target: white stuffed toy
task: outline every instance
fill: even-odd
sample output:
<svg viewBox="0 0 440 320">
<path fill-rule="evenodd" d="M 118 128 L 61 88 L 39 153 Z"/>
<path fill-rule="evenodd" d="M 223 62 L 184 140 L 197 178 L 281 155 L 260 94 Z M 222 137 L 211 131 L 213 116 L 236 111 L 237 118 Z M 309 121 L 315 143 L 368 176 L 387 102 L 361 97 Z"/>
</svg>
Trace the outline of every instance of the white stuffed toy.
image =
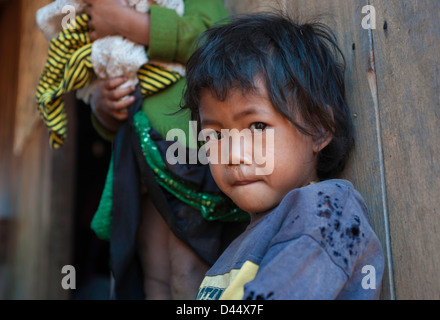
<svg viewBox="0 0 440 320">
<path fill-rule="evenodd" d="M 144 46 L 140 45 L 120 36 L 109 36 L 104 38 L 96 40 L 92 46 L 92 50 L 91 61 L 95 72 L 98 77 L 103 79 L 124 76 L 129 80 L 123 85 L 124 87 L 138 84 L 137 72 L 141 66 L 149 62 Z M 57 37 L 62 29 L 62 21 L 66 14 L 63 9 L 70 5 L 75 8 L 76 14 L 83 13 L 86 5 L 83 0 L 55 0 L 54 2 L 38 10 L 36 17 L 37 23 L 48 42 Z M 176 10 L 178 15 L 183 16 L 184 12 L 184 5 L 183 0 L 123 0 L 126 5 L 140 12 L 148 12 L 151 5 L 156 4 L 168 8 Z M 182 65 L 171 63 L 163 63 L 155 60 L 154 64 L 164 67 L 167 67 L 183 76 L 186 71 Z M 93 82 L 89 87 L 79 90 L 78 97 L 83 99 L 88 103 L 94 86 Z"/>
</svg>

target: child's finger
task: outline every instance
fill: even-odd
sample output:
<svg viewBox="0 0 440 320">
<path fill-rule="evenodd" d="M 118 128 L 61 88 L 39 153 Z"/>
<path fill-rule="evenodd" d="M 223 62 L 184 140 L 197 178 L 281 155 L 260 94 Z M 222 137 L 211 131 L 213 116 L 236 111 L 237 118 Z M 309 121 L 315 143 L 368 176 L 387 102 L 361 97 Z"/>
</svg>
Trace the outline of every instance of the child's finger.
<svg viewBox="0 0 440 320">
<path fill-rule="evenodd" d="M 127 97 L 127 98 L 116 101 L 111 101 L 110 104 L 110 110 L 118 112 L 123 109 L 127 109 L 134 101 L 136 99 L 132 96 Z"/>
<path fill-rule="evenodd" d="M 98 36 L 96 31 L 93 31 L 89 33 L 89 37 L 91 42 L 93 42 L 98 39 Z"/>
<path fill-rule="evenodd" d="M 105 86 L 107 90 L 111 90 L 115 89 L 126 82 L 127 80 L 127 78 L 125 77 L 118 77 L 114 78 L 106 80 L 106 86 Z"/>
<path fill-rule="evenodd" d="M 87 15 L 91 16 L 92 10 L 92 6 L 89 4 L 87 4 L 84 9 L 84 11 Z M 89 22 L 89 26 L 90 28 L 90 24 Z"/>
<path fill-rule="evenodd" d="M 115 101 L 117 101 L 127 96 L 133 92 L 135 91 L 135 87 L 131 86 L 124 88 L 119 88 L 112 90 L 108 92 L 108 99 Z"/>
<path fill-rule="evenodd" d="M 128 110 L 126 109 L 120 109 L 122 110 L 114 111 L 111 113 L 114 118 L 120 121 L 124 121 L 128 119 Z"/>
</svg>

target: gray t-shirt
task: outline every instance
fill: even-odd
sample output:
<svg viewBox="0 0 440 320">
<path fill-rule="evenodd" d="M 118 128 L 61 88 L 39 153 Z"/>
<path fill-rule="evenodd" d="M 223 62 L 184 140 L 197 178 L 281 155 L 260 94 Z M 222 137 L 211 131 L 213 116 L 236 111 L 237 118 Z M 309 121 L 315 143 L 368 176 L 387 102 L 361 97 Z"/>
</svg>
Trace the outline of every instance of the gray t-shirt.
<svg viewBox="0 0 440 320">
<path fill-rule="evenodd" d="M 279 300 L 302 299 L 379 299 L 384 266 L 384 258 L 381 245 L 368 220 L 367 208 L 361 196 L 353 187 L 351 183 L 345 180 L 329 180 L 291 191 L 274 210 L 263 216 L 254 218 L 243 234 L 234 240 L 208 272 L 200 287 L 197 298 L 202 300 L 219 299 L 272 299 Z"/>
</svg>

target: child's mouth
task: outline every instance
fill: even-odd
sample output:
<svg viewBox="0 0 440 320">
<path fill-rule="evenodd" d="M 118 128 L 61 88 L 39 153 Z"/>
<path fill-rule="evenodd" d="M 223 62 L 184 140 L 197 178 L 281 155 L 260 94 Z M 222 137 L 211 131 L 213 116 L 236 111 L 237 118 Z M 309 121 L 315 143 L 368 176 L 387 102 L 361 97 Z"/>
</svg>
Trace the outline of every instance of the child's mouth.
<svg viewBox="0 0 440 320">
<path fill-rule="evenodd" d="M 257 182 L 259 181 L 257 180 L 240 180 L 242 181 L 237 181 L 233 183 L 233 186 L 244 186 L 256 183 Z"/>
</svg>

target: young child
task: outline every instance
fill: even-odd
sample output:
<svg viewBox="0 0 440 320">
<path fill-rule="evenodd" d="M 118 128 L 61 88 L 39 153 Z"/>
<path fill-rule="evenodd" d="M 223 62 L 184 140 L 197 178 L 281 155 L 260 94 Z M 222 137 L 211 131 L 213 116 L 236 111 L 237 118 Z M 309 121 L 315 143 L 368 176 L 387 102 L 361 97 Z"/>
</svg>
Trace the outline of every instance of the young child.
<svg viewBox="0 0 440 320">
<path fill-rule="evenodd" d="M 228 153 L 226 164 L 211 160 L 210 167 L 213 176 L 220 189 L 252 217 L 249 226 L 226 250 L 207 273 L 197 294 L 197 299 L 375 299 L 379 298 L 384 265 L 384 258 L 380 242 L 369 224 L 367 208 L 361 196 L 349 181 L 336 179 L 343 169 L 353 142 L 350 114 L 345 101 L 344 68 L 337 60 L 342 54 L 332 33 L 326 26 L 318 23 L 298 25 L 282 14 L 262 14 L 234 17 L 231 22 L 208 30 L 203 38 L 203 42 L 189 60 L 187 66 L 187 90 L 185 94 L 186 106 L 206 134 L 206 147 Z M 252 132 L 251 136 L 242 135 L 252 143 L 259 134 L 267 154 L 273 149 L 272 170 L 265 170 L 262 165 L 255 162 L 255 148 L 233 147 L 225 150 L 224 142 L 243 130 Z M 268 139 L 270 130 L 274 136 L 273 143 Z M 267 173 L 257 175 L 258 168 Z"/>
</svg>

